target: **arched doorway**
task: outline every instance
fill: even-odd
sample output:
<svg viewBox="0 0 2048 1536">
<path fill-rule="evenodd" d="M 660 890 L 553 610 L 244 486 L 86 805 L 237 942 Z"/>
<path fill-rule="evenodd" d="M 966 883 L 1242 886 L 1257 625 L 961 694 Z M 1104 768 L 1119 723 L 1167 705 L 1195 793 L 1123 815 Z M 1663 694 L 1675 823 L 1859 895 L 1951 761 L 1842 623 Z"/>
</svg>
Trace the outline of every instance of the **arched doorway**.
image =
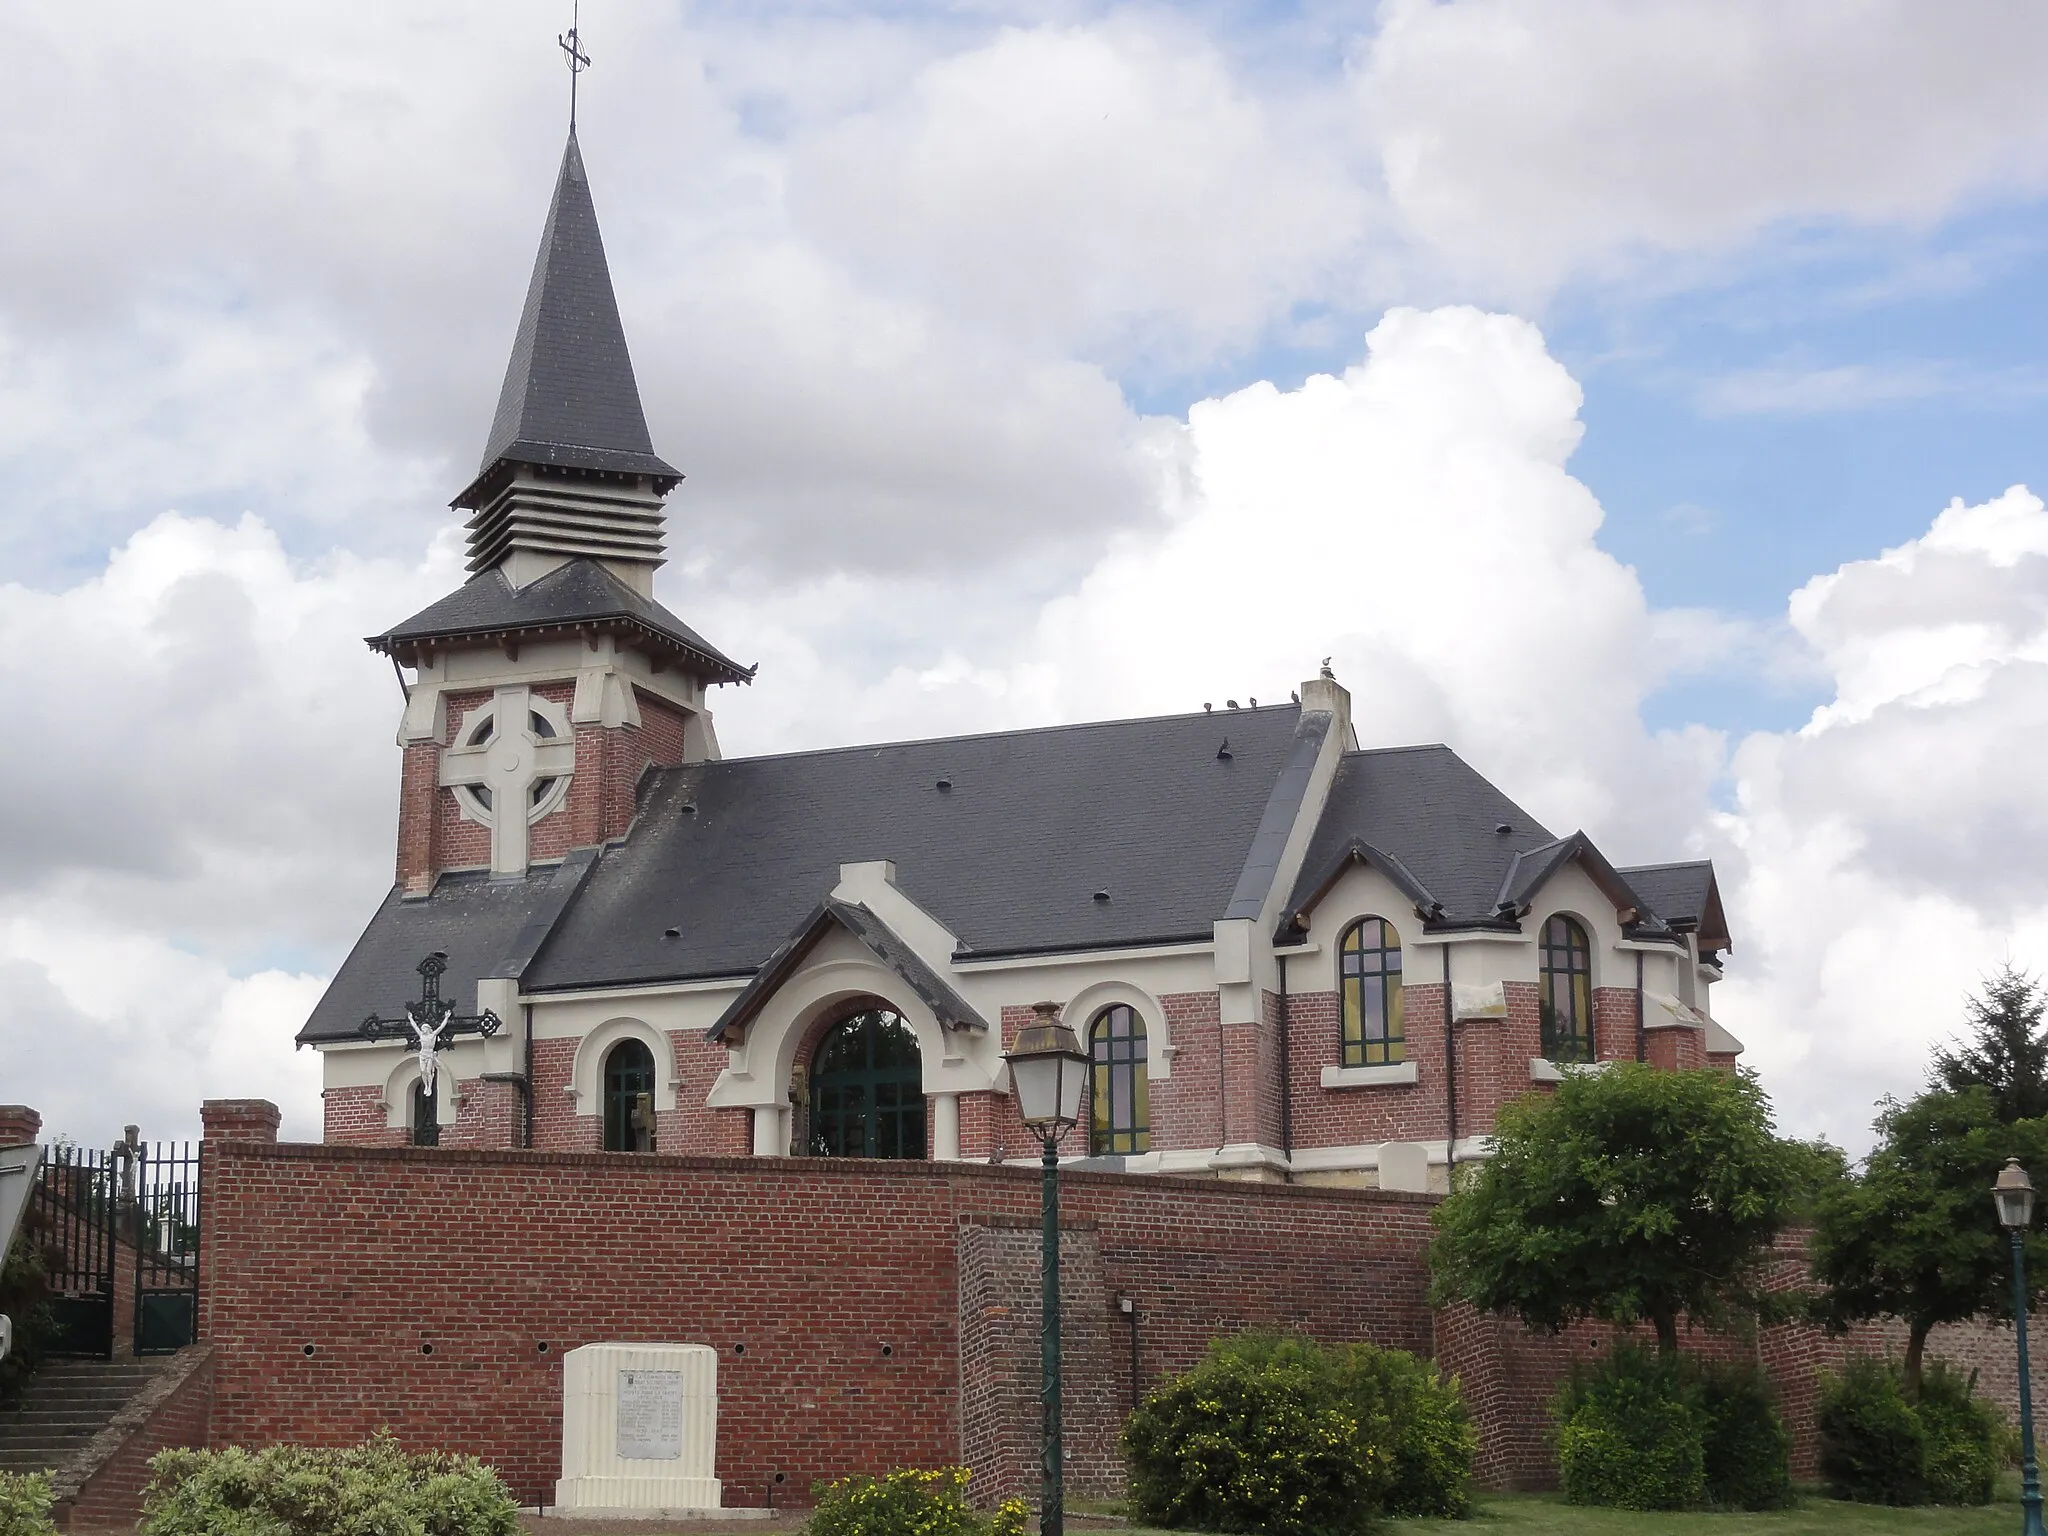
<svg viewBox="0 0 2048 1536">
<path fill-rule="evenodd" d="M 926 1156 L 926 1114 L 920 1053 L 912 1028 L 895 1012 L 876 1007 L 852 1015 L 833 1027 L 818 1044 L 810 1075 L 810 1123 L 807 1151 L 816 1156 L 922 1159 Z"/>
</svg>

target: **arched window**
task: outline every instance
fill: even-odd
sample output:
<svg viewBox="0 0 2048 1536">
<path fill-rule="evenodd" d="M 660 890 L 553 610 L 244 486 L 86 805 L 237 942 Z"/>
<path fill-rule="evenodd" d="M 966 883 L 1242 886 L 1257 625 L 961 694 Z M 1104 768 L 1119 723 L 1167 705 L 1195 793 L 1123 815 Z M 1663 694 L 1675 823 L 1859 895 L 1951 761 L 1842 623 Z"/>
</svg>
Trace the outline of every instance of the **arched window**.
<svg viewBox="0 0 2048 1536">
<path fill-rule="evenodd" d="M 631 1038 L 619 1041 L 606 1054 L 603 1065 L 603 1149 L 607 1151 L 654 1152 L 653 1099 L 655 1088 L 655 1063 L 651 1052 L 643 1042 Z"/>
<path fill-rule="evenodd" d="M 1145 1026 L 1134 1008 L 1119 1003 L 1102 1009 L 1088 1028 L 1091 1064 L 1090 1151 L 1093 1155 L 1138 1154 L 1149 1151 L 1148 1041 Z"/>
<path fill-rule="evenodd" d="M 1351 925 L 1343 935 L 1339 956 L 1340 998 L 1340 1065 L 1347 1067 L 1394 1065 L 1405 1060 L 1401 949 L 1396 931 L 1382 918 L 1368 916 Z"/>
<path fill-rule="evenodd" d="M 415 1079 L 409 1092 L 410 1112 L 411 1144 L 415 1146 L 438 1146 L 440 1137 L 437 1107 L 434 1096 L 427 1091 L 422 1080 Z"/>
<path fill-rule="evenodd" d="M 1541 933 L 1539 1011 L 1544 1056 L 1555 1063 L 1590 1062 L 1594 1059 L 1590 975 L 1590 945 L 1583 927 L 1569 916 L 1557 915 L 1546 920 Z"/>
</svg>

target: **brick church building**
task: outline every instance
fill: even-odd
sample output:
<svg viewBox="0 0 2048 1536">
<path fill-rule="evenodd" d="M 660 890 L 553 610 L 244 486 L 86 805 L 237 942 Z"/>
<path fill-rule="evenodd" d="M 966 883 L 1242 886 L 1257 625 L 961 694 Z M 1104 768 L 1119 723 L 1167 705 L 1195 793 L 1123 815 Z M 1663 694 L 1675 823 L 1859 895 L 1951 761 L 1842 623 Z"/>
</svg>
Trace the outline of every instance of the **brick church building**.
<svg viewBox="0 0 2048 1536">
<path fill-rule="evenodd" d="M 323 1056 L 326 1141 L 339 1144 L 1001 1162 L 1034 1155 L 1008 1092 L 1002 1050 L 1037 1001 L 1056 1001 L 1094 1058 L 1087 1122 L 1067 1150 L 1097 1168 L 1269 1181 L 1443 1188 L 1448 1163 L 1482 1154 L 1500 1104 L 1578 1065 L 1637 1058 L 1674 1067 L 1733 1063 L 1741 1045 L 1712 1020 L 1709 995 L 1730 940 L 1710 863 L 1615 868 L 1582 831 L 1559 837 L 1442 745 L 1377 745 L 1327 666 L 1280 705 L 748 758 L 724 757 L 712 722 L 713 692 L 755 677 L 654 598 L 667 498 L 683 477 L 653 449 L 572 129 L 482 463 L 453 504 L 468 513 L 468 582 L 368 643 L 407 674 L 395 884 L 297 1038 Z M 426 958 L 444 956 L 437 985 L 465 1018 L 423 1052 L 395 1020 L 420 992 Z"/>
</svg>

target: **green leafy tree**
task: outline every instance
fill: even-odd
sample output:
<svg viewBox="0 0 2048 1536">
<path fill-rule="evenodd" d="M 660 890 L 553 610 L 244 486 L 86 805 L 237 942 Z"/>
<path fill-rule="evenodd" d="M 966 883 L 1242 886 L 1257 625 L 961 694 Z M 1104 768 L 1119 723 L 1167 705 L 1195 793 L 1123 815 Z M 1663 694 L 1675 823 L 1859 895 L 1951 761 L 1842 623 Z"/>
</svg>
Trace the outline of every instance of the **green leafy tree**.
<svg viewBox="0 0 2048 1536">
<path fill-rule="evenodd" d="M 1985 982 L 1982 995 L 1966 1001 L 1966 1015 L 1970 1039 L 1935 1050 L 1932 1085 L 1953 1092 L 1979 1087 L 1990 1093 L 1998 1118 L 2005 1124 L 2048 1117 L 2048 991 L 2036 979 L 2008 964 Z"/>
<path fill-rule="evenodd" d="M 1709 1322 L 1762 1306 L 1761 1269 L 1771 1244 L 1793 1209 L 1803 1150 L 1774 1136 L 1768 1103 L 1752 1073 L 1673 1072 L 1622 1062 L 1598 1074 L 1568 1073 L 1553 1095 L 1530 1094 L 1504 1108 L 1497 1121 L 1494 1156 L 1437 1211 L 1438 1232 L 1431 1246 L 1432 1294 L 1438 1304 L 1461 1299 L 1486 1310 L 1514 1313 L 1532 1327 L 1553 1332 L 1589 1316 L 1622 1325 L 1650 1322 L 1662 1353 L 1676 1353 L 1681 1315 Z"/>
<path fill-rule="evenodd" d="M 1908 1326 L 1902 1381 L 1909 1402 L 1919 1399 L 1925 1343 L 1934 1326 L 2010 1311 L 2009 1240 L 1997 1221 L 1989 1191 L 2007 1157 L 2017 1157 L 2034 1169 L 2048 1169 L 2048 1120 L 2004 1121 L 1993 1093 L 1982 1086 L 1959 1091 L 1930 1090 L 1906 1103 L 1887 1100 L 1875 1124 L 1880 1139 L 1854 1178 L 1835 1182 L 1816 1202 L 1811 1253 L 1814 1278 L 1826 1289 L 1816 1302 L 1821 1320 L 1837 1332 L 1868 1318 L 1895 1317 Z M 2029 1244 L 2030 1265 L 2037 1274 L 2048 1255 L 2036 1237 Z"/>
</svg>

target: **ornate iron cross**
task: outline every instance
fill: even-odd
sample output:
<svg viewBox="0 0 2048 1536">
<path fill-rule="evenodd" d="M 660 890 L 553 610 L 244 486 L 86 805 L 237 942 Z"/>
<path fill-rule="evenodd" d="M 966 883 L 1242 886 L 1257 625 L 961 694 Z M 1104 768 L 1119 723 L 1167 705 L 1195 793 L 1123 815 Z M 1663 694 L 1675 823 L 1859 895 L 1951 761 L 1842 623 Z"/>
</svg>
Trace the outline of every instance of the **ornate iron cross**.
<svg viewBox="0 0 2048 1536">
<path fill-rule="evenodd" d="M 487 1038 L 495 1034 L 503 1023 L 490 1009 L 475 1015 L 457 1015 L 454 1004 L 440 997 L 440 979 L 447 969 L 447 955 L 437 951 L 424 959 L 417 968 L 423 979 L 421 1000 L 406 1005 L 404 1019 L 383 1019 L 373 1014 L 364 1020 L 358 1031 L 367 1040 L 404 1037 L 408 1048 L 419 1052 L 420 1080 L 427 1095 L 434 1093 L 437 1070 L 437 1055 L 444 1042 L 459 1034 L 473 1033 Z"/>
</svg>

